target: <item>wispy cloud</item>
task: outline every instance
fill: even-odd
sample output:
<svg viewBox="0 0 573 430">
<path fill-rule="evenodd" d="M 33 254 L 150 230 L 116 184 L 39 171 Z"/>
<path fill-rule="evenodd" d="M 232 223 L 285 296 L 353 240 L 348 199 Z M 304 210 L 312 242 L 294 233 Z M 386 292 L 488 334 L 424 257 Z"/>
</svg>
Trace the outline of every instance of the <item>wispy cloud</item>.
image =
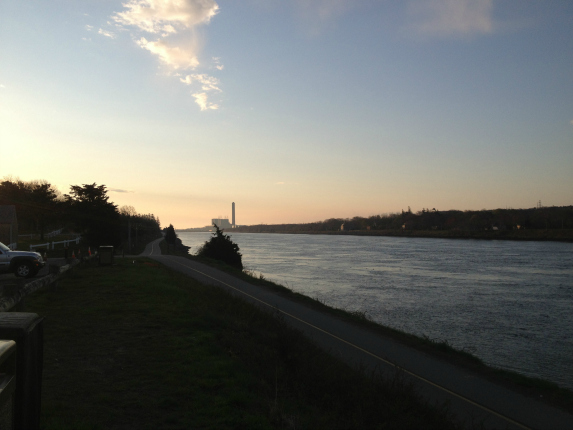
<svg viewBox="0 0 573 430">
<path fill-rule="evenodd" d="M 212 59 L 214 67 L 219 70 L 223 70 L 224 69 L 224 65 L 221 64 L 220 57 L 213 57 Z"/>
<path fill-rule="evenodd" d="M 134 191 L 132 191 L 121 189 L 114 188 L 110 188 L 107 190 L 111 192 L 124 193 L 134 193 Z"/>
<path fill-rule="evenodd" d="M 408 11 L 411 22 L 409 28 L 419 34 L 440 37 L 460 35 L 486 34 L 494 31 L 493 12 L 493 0 L 411 0 L 408 6 Z"/>
<path fill-rule="evenodd" d="M 221 92 L 221 90 L 218 86 L 220 81 L 214 77 L 210 76 L 206 74 L 191 74 L 193 75 L 188 75 L 184 78 L 180 78 L 180 81 L 188 85 L 195 83 L 200 83 L 203 91 L 214 91 Z"/>
<path fill-rule="evenodd" d="M 209 103 L 207 94 L 204 92 L 200 93 L 197 93 L 193 94 L 194 99 L 195 97 L 195 101 L 200 107 L 201 111 L 210 110 L 216 110 L 220 107 L 216 104 L 210 102 Z"/>
<path fill-rule="evenodd" d="M 149 41 L 143 37 L 137 42 L 138 45 L 156 55 L 157 55 L 162 62 L 170 66 L 174 69 L 194 69 L 200 64 L 195 54 L 195 48 L 193 44 L 185 46 L 170 45 L 167 41 L 160 39 L 156 41 Z"/>
<path fill-rule="evenodd" d="M 115 38 L 115 34 L 112 33 L 112 32 L 104 30 L 101 27 L 98 31 L 98 34 L 111 38 Z"/>
<path fill-rule="evenodd" d="M 284 185 L 291 186 L 296 185 L 300 185 L 300 183 L 299 182 L 295 182 L 279 181 L 280 182 L 276 182 L 273 184 L 282 186 Z"/>
<path fill-rule="evenodd" d="M 5 87 L 6 89 L 5 85 L 1 84 L 0 83 L 0 88 L 4 89 Z"/>
<path fill-rule="evenodd" d="M 87 31 L 92 31 L 94 27 L 91 25 L 86 25 L 85 27 Z"/>
<path fill-rule="evenodd" d="M 172 70 L 169 74 L 173 76 L 181 76 L 180 71 L 194 71 L 202 65 L 199 56 L 201 49 L 201 45 L 197 30 L 199 26 L 206 25 L 219 11 L 219 7 L 215 0 L 129 0 L 123 4 L 124 10 L 113 14 L 111 18 L 118 28 L 130 28 L 136 44 L 156 56 L 160 62 Z M 218 105 L 208 101 L 210 93 L 214 92 L 221 93 L 218 79 L 204 74 L 192 74 L 181 80 L 185 84 L 198 86 L 191 93 L 201 110 L 211 110 L 218 109 Z M 220 58 L 212 57 L 213 67 L 218 70 L 223 70 Z M 146 38 L 141 34 L 146 33 Z"/>
<path fill-rule="evenodd" d="M 179 30 L 186 29 L 190 29 L 198 25 L 207 23 L 217 14 L 219 7 L 214 0 L 131 0 L 122 5 L 128 10 L 116 13 L 112 18 L 121 25 L 136 27 L 143 31 L 151 33 L 173 33 Z"/>
</svg>

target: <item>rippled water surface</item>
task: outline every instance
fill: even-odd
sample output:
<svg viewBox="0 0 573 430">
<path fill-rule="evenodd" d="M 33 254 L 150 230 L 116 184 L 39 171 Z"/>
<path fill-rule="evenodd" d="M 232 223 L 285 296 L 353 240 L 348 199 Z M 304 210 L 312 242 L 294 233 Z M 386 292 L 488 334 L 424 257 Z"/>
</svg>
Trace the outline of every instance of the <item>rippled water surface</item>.
<svg viewBox="0 0 573 430">
<path fill-rule="evenodd" d="M 469 350 L 490 365 L 553 381 L 573 390 L 573 244 L 548 242 L 521 242 L 349 236 L 258 234 L 236 233 L 231 236 L 240 247 L 245 267 L 263 274 L 267 278 L 335 307 L 366 312 L 370 318 L 382 324 L 415 334 L 446 341 L 457 348 Z M 193 252 L 211 236 L 207 233 L 180 233 L 179 237 Z"/>
</svg>

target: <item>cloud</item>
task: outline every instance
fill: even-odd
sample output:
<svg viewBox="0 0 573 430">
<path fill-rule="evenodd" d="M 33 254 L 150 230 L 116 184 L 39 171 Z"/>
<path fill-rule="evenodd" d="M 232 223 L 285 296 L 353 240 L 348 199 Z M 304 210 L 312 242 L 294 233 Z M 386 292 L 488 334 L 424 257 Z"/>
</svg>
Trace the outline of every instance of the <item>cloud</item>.
<svg viewBox="0 0 573 430">
<path fill-rule="evenodd" d="M 112 33 L 108 31 L 104 30 L 100 28 L 98 31 L 98 34 L 114 39 L 115 37 L 116 36 Z"/>
<path fill-rule="evenodd" d="M 121 189 L 114 188 L 110 188 L 107 190 L 111 192 L 124 193 L 134 193 L 134 191 L 132 191 Z"/>
<path fill-rule="evenodd" d="M 199 105 L 201 110 L 217 110 L 220 105 L 208 102 L 209 92 L 215 92 L 219 93 L 222 92 L 219 86 L 219 81 L 217 78 L 204 74 L 192 74 L 179 79 L 181 82 L 187 85 L 192 85 L 196 84 L 201 86 L 202 92 L 192 94 L 195 99 L 195 102 Z"/>
<path fill-rule="evenodd" d="M 93 26 L 91 25 L 86 25 L 85 27 L 87 31 L 91 31 L 93 30 Z"/>
<path fill-rule="evenodd" d="M 188 85 L 190 85 L 196 82 L 200 83 L 203 91 L 212 91 L 221 92 L 221 90 L 218 86 L 220 81 L 216 78 L 205 74 L 193 74 L 191 75 L 187 75 L 184 79 L 180 77 L 180 81 Z"/>
<path fill-rule="evenodd" d="M 148 41 L 143 37 L 135 43 L 154 54 L 158 56 L 161 61 L 175 69 L 195 69 L 199 64 L 196 54 L 196 48 L 193 44 L 186 46 L 172 46 L 162 38 L 156 41 Z"/>
<path fill-rule="evenodd" d="M 485 34 L 493 32 L 494 28 L 494 24 L 492 16 L 493 12 L 493 0 L 411 0 L 408 6 L 408 13 L 412 21 L 410 28 L 420 34 L 426 35 L 443 36 L 481 34 Z"/>
<path fill-rule="evenodd" d="M 220 63 L 220 57 L 213 57 L 212 60 L 214 64 L 214 67 L 219 70 L 223 70 L 225 66 Z"/>
<path fill-rule="evenodd" d="M 183 74 L 178 71 L 185 71 L 196 70 L 200 65 L 199 56 L 201 49 L 201 45 L 196 28 L 209 23 L 212 18 L 218 13 L 219 7 L 215 0 L 129 0 L 123 4 L 124 10 L 113 14 L 111 18 L 120 30 L 129 28 L 132 36 L 136 44 L 156 56 L 159 61 L 171 69 L 166 75 L 179 77 Z M 208 101 L 209 93 L 215 92 L 220 93 L 219 80 L 206 74 L 188 74 L 181 82 L 188 85 L 197 85 L 191 93 L 201 110 L 217 110 L 220 106 Z M 214 69 L 223 70 L 219 57 L 213 57 Z M 147 34 L 143 37 L 142 32 Z"/>
<path fill-rule="evenodd" d="M 122 5 L 128 10 L 116 13 L 112 18 L 119 24 L 129 26 L 133 26 L 150 33 L 162 33 L 160 32 L 172 33 L 179 29 L 192 28 L 200 24 L 206 24 L 217 14 L 219 7 L 214 0 L 131 0 Z"/>
<path fill-rule="evenodd" d="M 5 85 L 1 84 L 0 83 L 0 88 L 4 89 L 5 87 L 6 89 Z"/>
<path fill-rule="evenodd" d="M 202 93 L 197 93 L 193 94 L 193 98 L 194 97 L 196 102 L 200 107 L 201 111 L 210 110 L 216 110 L 220 107 L 216 104 L 208 102 L 208 95 L 204 92 Z"/>
</svg>

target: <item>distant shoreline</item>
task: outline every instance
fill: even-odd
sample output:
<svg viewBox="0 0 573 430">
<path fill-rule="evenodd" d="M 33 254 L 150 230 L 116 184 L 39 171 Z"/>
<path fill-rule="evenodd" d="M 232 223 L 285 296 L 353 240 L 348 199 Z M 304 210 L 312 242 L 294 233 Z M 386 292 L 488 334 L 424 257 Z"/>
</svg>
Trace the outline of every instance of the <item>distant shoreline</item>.
<svg viewBox="0 0 573 430">
<path fill-rule="evenodd" d="M 461 239 L 492 240 L 533 241 L 542 241 L 573 242 L 573 229 L 560 229 L 540 230 L 536 229 L 526 230 L 479 231 L 445 230 L 363 230 L 337 231 L 312 231 L 308 230 L 294 231 L 287 231 L 275 228 L 271 225 L 261 225 L 257 226 L 242 227 L 230 230 L 225 230 L 226 233 L 263 233 L 286 234 L 309 234 L 367 236 L 409 237 L 420 238 Z M 191 229 L 186 229 L 182 230 L 175 230 L 178 232 L 208 232 L 207 230 Z"/>
</svg>

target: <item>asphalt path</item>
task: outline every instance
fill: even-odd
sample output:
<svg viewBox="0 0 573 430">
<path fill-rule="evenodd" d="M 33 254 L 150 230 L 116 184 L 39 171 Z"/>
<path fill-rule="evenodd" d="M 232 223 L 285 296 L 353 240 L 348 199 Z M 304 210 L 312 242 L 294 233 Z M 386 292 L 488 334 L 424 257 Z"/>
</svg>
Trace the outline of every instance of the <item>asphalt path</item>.
<svg viewBox="0 0 573 430">
<path fill-rule="evenodd" d="M 286 322 L 312 339 L 323 348 L 353 366 L 359 365 L 368 370 L 376 370 L 390 378 L 398 377 L 413 385 L 418 392 L 431 403 L 447 406 L 457 419 L 468 427 L 491 429 L 536 429 L 559 430 L 573 429 L 573 416 L 563 411 L 482 378 L 474 373 L 402 344 L 392 339 L 293 301 L 260 287 L 241 280 L 209 266 L 181 257 L 160 254 L 159 239 L 149 244 L 141 255 L 151 258 L 172 269 L 194 278 L 203 283 L 217 286 L 282 318 Z"/>
</svg>

